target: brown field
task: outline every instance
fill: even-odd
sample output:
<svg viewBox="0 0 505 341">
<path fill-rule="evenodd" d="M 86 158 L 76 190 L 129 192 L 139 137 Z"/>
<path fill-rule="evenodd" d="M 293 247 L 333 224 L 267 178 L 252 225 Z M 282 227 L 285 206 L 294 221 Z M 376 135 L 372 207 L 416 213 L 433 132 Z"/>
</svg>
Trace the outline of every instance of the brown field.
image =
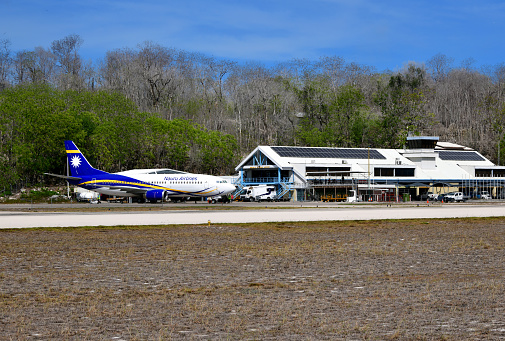
<svg viewBox="0 0 505 341">
<path fill-rule="evenodd" d="M 172 339 L 211 340 L 479 340 L 505 340 L 505 218 L 469 219 L 295 223 L 200 226 L 169 226 L 145 228 L 94 228 L 23 230 L 0 230 L 0 340 L 168 340 Z"/>
</svg>

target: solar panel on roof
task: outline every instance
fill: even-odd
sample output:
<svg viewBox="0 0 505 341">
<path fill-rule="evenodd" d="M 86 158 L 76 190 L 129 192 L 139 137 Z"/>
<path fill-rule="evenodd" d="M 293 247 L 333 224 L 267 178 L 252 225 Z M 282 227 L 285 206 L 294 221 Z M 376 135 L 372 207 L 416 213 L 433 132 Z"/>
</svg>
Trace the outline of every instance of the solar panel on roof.
<svg viewBox="0 0 505 341">
<path fill-rule="evenodd" d="M 485 161 L 485 159 L 477 153 L 472 151 L 438 151 L 440 159 L 448 161 Z"/>
<path fill-rule="evenodd" d="M 271 147 L 273 151 L 282 157 L 318 158 L 331 158 L 354 159 L 387 159 L 380 152 L 374 149 L 362 149 L 340 148 L 324 148 L 302 147 Z"/>
</svg>

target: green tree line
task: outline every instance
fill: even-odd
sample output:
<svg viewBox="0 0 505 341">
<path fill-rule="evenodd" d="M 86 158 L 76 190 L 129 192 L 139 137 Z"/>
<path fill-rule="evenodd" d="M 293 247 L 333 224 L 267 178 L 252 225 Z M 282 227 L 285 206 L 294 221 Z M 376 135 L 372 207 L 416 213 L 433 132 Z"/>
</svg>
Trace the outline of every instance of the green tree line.
<svg viewBox="0 0 505 341">
<path fill-rule="evenodd" d="M 226 174 L 231 172 L 236 161 L 235 154 L 237 143 L 233 136 L 215 131 L 210 131 L 189 120 L 180 119 L 168 120 L 158 117 L 156 113 L 141 112 L 133 102 L 120 94 L 103 91 L 94 91 L 56 90 L 47 85 L 24 85 L 5 89 L 0 92 L 0 191 L 19 181 L 26 183 L 40 183 L 42 174 L 46 172 L 66 175 L 66 156 L 63 141 L 69 139 L 74 141 L 92 164 L 97 168 L 112 172 L 135 168 L 174 168 L 182 170 L 209 173 Z"/>
<path fill-rule="evenodd" d="M 505 63 L 475 67 L 476 60 L 468 59 L 456 64 L 452 58 L 440 53 L 425 61 L 410 62 L 400 69 L 378 71 L 374 67 L 348 62 L 337 56 L 324 56 L 316 60 L 291 60 L 267 66 L 250 62 L 242 63 L 162 46 L 152 42 L 144 42 L 133 48 L 127 47 L 108 51 L 101 61 L 86 61 L 80 57 L 79 48 L 85 43 L 79 35 L 70 35 L 53 42 L 50 46 L 21 51 L 9 51 L 9 40 L 0 40 L 0 93 L 5 97 L 30 85 L 49 87 L 44 91 L 55 98 L 44 103 L 47 110 L 63 116 L 56 120 L 53 115 L 36 117 L 49 127 L 58 127 L 62 137 L 70 134 L 90 152 L 97 165 L 109 170 L 161 165 L 177 168 L 215 172 L 231 172 L 233 161 L 225 167 L 229 145 L 234 160 L 242 158 L 258 145 L 286 145 L 309 146 L 402 148 L 408 134 L 439 136 L 441 141 L 457 143 L 476 149 L 497 164 L 504 165 L 505 146 Z M 20 167 L 36 156 L 26 143 L 13 147 L 10 134 L 32 120 L 18 115 L 1 118 L 7 129 L 2 128 L 2 171 L 18 174 L 23 168 L 11 168 L 13 156 Z M 17 110 L 32 115 L 27 111 L 41 112 L 38 104 Z M 18 140 L 36 132 L 23 132 Z M 63 127 L 59 124 L 65 120 L 71 121 Z M 216 146 L 213 151 L 205 149 L 210 145 Z M 72 101 L 72 96 L 80 97 L 80 101 Z M 72 110 L 77 114 L 67 117 Z"/>
</svg>

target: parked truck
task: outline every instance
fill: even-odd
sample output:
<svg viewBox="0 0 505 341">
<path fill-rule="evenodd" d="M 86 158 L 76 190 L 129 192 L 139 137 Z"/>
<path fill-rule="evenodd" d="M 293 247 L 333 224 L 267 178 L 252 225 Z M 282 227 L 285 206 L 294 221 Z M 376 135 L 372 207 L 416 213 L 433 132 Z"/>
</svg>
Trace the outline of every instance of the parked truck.
<svg viewBox="0 0 505 341">
<path fill-rule="evenodd" d="M 433 200 L 437 200 L 438 194 L 431 191 L 428 191 L 427 194 L 427 199 L 431 201 Z"/>
<path fill-rule="evenodd" d="M 358 196 L 357 191 L 355 190 L 350 190 L 346 200 L 348 202 L 358 202 L 362 201 L 361 196 Z"/>
<path fill-rule="evenodd" d="M 243 201 L 271 201 L 276 200 L 277 195 L 276 191 L 275 186 L 267 185 L 259 185 L 255 186 L 245 187 L 245 193 L 240 195 L 240 200 Z"/>
</svg>

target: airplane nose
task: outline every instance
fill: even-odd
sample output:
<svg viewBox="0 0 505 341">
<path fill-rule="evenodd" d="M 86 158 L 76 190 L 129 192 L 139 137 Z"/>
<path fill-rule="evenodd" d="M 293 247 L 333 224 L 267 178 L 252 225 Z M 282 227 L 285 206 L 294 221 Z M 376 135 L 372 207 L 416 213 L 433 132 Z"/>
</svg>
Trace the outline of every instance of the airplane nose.
<svg viewBox="0 0 505 341">
<path fill-rule="evenodd" d="M 234 192 L 236 188 L 233 184 L 227 184 L 226 189 L 225 188 L 226 194 L 228 194 Z"/>
</svg>

